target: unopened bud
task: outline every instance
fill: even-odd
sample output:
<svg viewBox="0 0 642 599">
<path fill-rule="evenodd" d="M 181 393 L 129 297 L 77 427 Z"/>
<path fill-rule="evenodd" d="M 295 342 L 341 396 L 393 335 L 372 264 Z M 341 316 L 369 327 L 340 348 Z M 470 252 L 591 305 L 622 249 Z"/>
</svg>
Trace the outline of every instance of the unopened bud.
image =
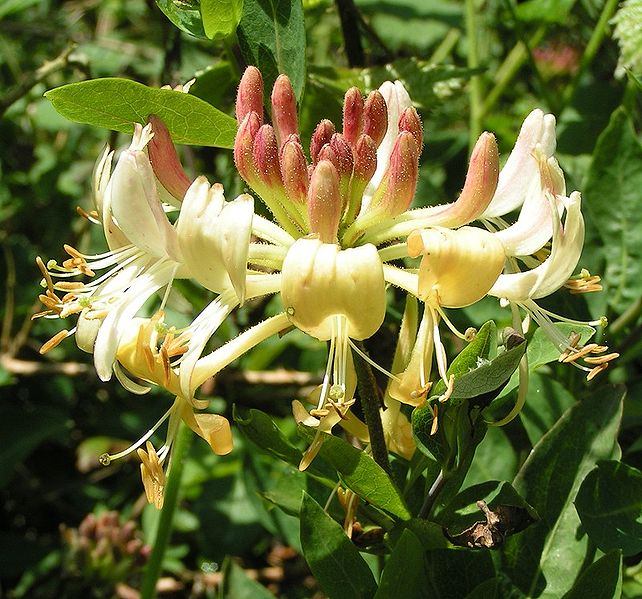
<svg viewBox="0 0 642 599">
<path fill-rule="evenodd" d="M 354 152 L 354 162 L 353 173 L 350 185 L 350 190 L 349 207 L 345 219 L 349 224 L 356 216 L 360 210 L 364 191 L 368 183 L 375 173 L 377 164 L 377 148 L 373 140 L 367 135 L 363 134 L 359 138 L 356 144 Z"/>
<path fill-rule="evenodd" d="M 343 109 L 343 135 L 345 139 L 350 145 L 354 146 L 361 131 L 363 123 L 363 117 L 364 103 L 359 88 L 353 87 L 345 93 Z"/>
<path fill-rule="evenodd" d="M 388 171 L 373 196 L 372 207 L 377 210 L 382 210 L 387 216 L 397 216 L 408 209 L 413 199 L 416 188 L 418 176 L 418 150 L 412 134 L 407 131 L 399 133 L 391 152 Z"/>
<path fill-rule="evenodd" d="M 329 160 L 321 160 L 316 166 L 312 175 L 309 188 L 307 205 L 311 231 L 317 234 L 322 243 L 335 243 L 342 210 L 342 203 L 339 186 L 339 175 L 334 165 Z"/>
<path fill-rule="evenodd" d="M 277 185 L 281 184 L 281 177 L 278 156 L 279 155 L 276 136 L 273 127 L 269 125 L 264 125 L 259 128 L 254 140 L 252 157 L 258 174 L 262 181 L 267 185 Z"/>
<path fill-rule="evenodd" d="M 281 156 L 280 160 L 281 168 L 281 174 L 284 186 L 289 199 L 296 204 L 304 204 L 307 196 L 309 179 L 307 162 L 301 145 L 296 135 L 291 135 L 289 139 L 285 142 L 281 150 Z"/>
<path fill-rule="evenodd" d="M 400 132 L 405 131 L 412 133 L 418 148 L 418 154 L 421 155 L 421 150 L 423 146 L 423 130 L 421 120 L 415 108 L 411 106 L 405 109 L 400 116 L 398 124 Z"/>
<path fill-rule="evenodd" d="M 257 175 L 252 156 L 254 140 L 260 127 L 260 120 L 256 112 L 250 112 L 244 118 L 236 134 L 234 149 L 234 159 L 237 170 L 246 181 L 251 184 L 255 181 Z"/>
<path fill-rule="evenodd" d="M 363 133 L 369 135 L 373 140 L 376 146 L 379 146 L 384 137 L 388 127 L 388 117 L 386 103 L 381 93 L 377 89 L 369 94 L 366 100 L 363 113 Z"/>
<path fill-rule="evenodd" d="M 169 193 L 178 200 L 182 200 L 191 183 L 184 171 L 177 154 L 168 129 L 160 118 L 154 115 L 150 115 L 148 120 L 152 126 L 153 136 L 148 144 L 148 154 L 156 178 Z"/>
<path fill-rule="evenodd" d="M 263 80 L 260 72 L 255 66 L 249 66 L 245 71 L 241 79 L 237 93 L 236 106 L 236 117 L 239 124 L 242 123 L 246 116 L 251 112 L 255 112 L 259 118 L 259 123 L 263 124 Z"/>
<path fill-rule="evenodd" d="M 497 186 L 499 171 L 499 156 L 495 137 L 490 133 L 484 131 L 476 143 L 471 156 L 464 186 L 460 195 L 453 207 L 457 215 L 457 224 L 464 224 L 473 220 L 483 213 L 488 206 L 495 193 Z"/>
<path fill-rule="evenodd" d="M 353 170 L 354 160 L 352 148 L 343 135 L 337 133 L 331 138 L 330 146 L 333 150 L 337 158 L 337 169 L 339 177 L 340 187 L 340 192 L 342 199 L 343 207 L 347 204 L 349 198 L 350 182 Z"/>
<path fill-rule="evenodd" d="M 310 146 L 310 154 L 313 164 L 317 163 L 319 159 L 318 156 L 322 148 L 327 144 L 329 144 L 333 134 L 335 133 L 335 129 L 334 125 L 331 121 L 324 119 L 316 127 L 311 139 Z"/>
<path fill-rule="evenodd" d="M 290 80 L 286 75 L 280 75 L 275 82 L 271 98 L 272 106 L 272 119 L 275 129 L 278 142 L 280 147 L 286 141 L 291 134 L 298 134 L 298 129 L 296 99 L 294 93 Z"/>
</svg>

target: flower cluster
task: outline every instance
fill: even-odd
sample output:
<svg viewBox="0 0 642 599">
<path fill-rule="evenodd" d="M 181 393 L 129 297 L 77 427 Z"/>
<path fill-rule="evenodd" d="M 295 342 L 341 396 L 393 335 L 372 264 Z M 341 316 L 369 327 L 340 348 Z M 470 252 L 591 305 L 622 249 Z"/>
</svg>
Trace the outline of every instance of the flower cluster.
<svg viewBox="0 0 642 599">
<path fill-rule="evenodd" d="M 445 383 L 439 401 L 448 401 L 453 383 L 440 330 L 441 321 L 460 337 L 469 341 L 476 332 L 459 333 L 444 311 L 468 306 L 490 295 L 512 310 L 513 327 L 525 333 L 532 320 L 547 331 L 565 360 L 587 371 L 590 380 L 616 356 L 594 343 L 582 346 L 576 335 L 565 339 L 550 319 L 561 319 L 536 303 L 565 285 L 574 293 L 599 290 L 599 279 L 583 271 L 573 278 L 583 246 L 584 226 L 579 192 L 567 193 L 563 174 L 555 158 L 555 118 L 536 109 L 525 120 L 513 149 L 501 170 L 495 136 L 483 132 L 472 151 L 463 190 L 455 201 L 445 205 L 412 209 L 424 136 L 421 120 L 401 82 L 387 82 L 364 98 L 356 87 L 345 94 L 342 129 L 323 119 L 313 132 L 308 154 L 301 145 L 294 92 L 286 75 L 278 77 L 271 94 L 271 124 L 264 122 L 263 80 L 258 69 L 249 66 L 240 82 L 236 106 L 238 129 L 234 149 L 235 167 L 256 195 L 244 194 L 227 202 L 222 186 L 199 176 L 192 183 L 184 173 L 163 122 L 152 116 L 145 127 L 136 124 L 132 142 L 111 170 L 114 153 L 108 150 L 99 159 L 94 178 L 94 210 L 84 216 L 102 225 L 109 252 L 91 256 L 65 245 L 69 258 L 61 264 L 38 261 L 46 291 L 40 297 L 47 310 L 41 316 L 63 318 L 78 313 L 77 326 L 56 335 L 42 347 L 43 353 L 73 334 L 79 347 L 92 353 L 99 378 L 107 380 L 114 374 L 132 393 L 147 393 L 150 383 L 164 387 L 176 398 L 162 419 L 126 452 L 102 458 L 103 464 L 137 449 L 148 500 L 162 506 L 165 462 L 181 419 L 221 454 L 231 451 L 230 425 L 223 416 L 201 411 L 208 403 L 195 397 L 199 386 L 263 340 L 294 327 L 328 345 L 329 353 L 322 384 L 311 396 L 312 409 L 293 401 L 295 419 L 318 430 L 299 467 L 304 470 L 315 457 L 324 437 L 338 423 L 365 444 L 369 442 L 368 427 L 351 412 L 357 384 L 353 352 L 390 377 L 381 414 L 388 450 L 409 458 L 415 450 L 409 423 L 401 405 L 423 405 L 435 379 Z M 388 370 L 372 362 L 356 343 L 372 336 L 384 322 L 389 284 L 411 296 L 393 362 Z M 207 354 L 207 343 L 231 312 L 248 299 L 279 293 L 284 310 L 250 328 Z M 165 322 L 164 308 L 173 280 L 188 277 L 216 295 L 187 328 L 178 329 Z M 148 440 L 166 419 L 167 439 L 158 452 Z M 161 297 L 151 318 L 138 314 L 157 291 Z M 254 212 L 255 196 L 265 203 L 273 217 L 272 221 Z M 505 421 L 518 413 L 527 392 L 523 376 L 517 405 Z M 179 210 L 174 222 L 167 217 L 172 210 Z M 517 212 L 514 223 L 504 219 Z"/>
</svg>

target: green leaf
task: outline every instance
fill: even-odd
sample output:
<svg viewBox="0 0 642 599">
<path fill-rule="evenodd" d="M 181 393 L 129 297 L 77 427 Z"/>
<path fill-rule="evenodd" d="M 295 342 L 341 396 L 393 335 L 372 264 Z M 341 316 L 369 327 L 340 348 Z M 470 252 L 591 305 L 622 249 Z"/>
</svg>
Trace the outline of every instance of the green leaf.
<svg viewBox="0 0 642 599">
<path fill-rule="evenodd" d="M 457 548 L 458 549 L 435 550 L 427 552 L 427 589 L 430 589 L 430 595 L 424 595 L 433 599 L 453 599 L 466 597 L 480 585 L 496 578 L 496 574 L 492 559 L 489 551 L 477 551 Z M 493 593 L 485 597 L 494 597 Z"/>
<path fill-rule="evenodd" d="M 411 516 L 397 488 L 383 469 L 365 452 L 354 447 L 338 437 L 323 434 L 323 441 L 318 456 L 323 460 L 331 464 L 334 469 L 338 472 L 345 485 L 367 502 L 402 520 L 408 520 Z M 304 435 L 310 439 L 310 434 L 304 427 L 300 427 Z"/>
<path fill-rule="evenodd" d="M 298 101 L 301 97 L 305 81 L 305 32 L 303 11 L 301 0 L 245 0 L 241 19 L 237 33 L 242 54 L 247 63 L 255 65 L 261 70 L 267 91 L 270 90 L 279 74 L 288 74 Z M 269 93 L 265 96 L 269 98 Z"/>
<path fill-rule="evenodd" d="M 560 350 L 542 328 L 537 328 L 528 342 L 528 346 L 526 352 L 528 359 L 529 373 L 544 365 L 558 360 L 560 354 Z M 580 335 L 580 343 L 585 344 L 592 336 L 596 332 L 593 327 L 586 325 L 580 325 L 564 323 L 555 323 L 553 325 L 564 338 L 568 339 L 572 333 L 576 333 Z M 519 382 L 518 373 L 515 372 L 500 394 L 500 398 L 506 396 L 510 391 L 518 386 Z"/>
<path fill-rule="evenodd" d="M 302 457 L 302 453 L 290 443 L 268 415 L 261 411 L 254 409 L 250 409 L 245 418 L 241 417 L 235 405 L 233 411 L 234 420 L 241 431 L 260 448 L 272 455 L 280 459 L 290 463 L 298 467 Z"/>
<path fill-rule="evenodd" d="M 564 23 L 571 9 L 575 3 L 575 0 L 528 0 L 520 4 L 515 9 L 516 16 L 522 21 L 529 22 L 557 23 L 561 24 Z"/>
<path fill-rule="evenodd" d="M 226 597 L 232 597 L 235 599 L 274 599 L 274 595 L 259 583 L 249 578 L 242 568 L 236 564 L 230 559 L 226 564 L 224 571 L 224 592 Z"/>
<path fill-rule="evenodd" d="M 195 37 L 203 39 L 207 39 L 204 29 L 198 0 L 184 0 L 180 1 L 174 0 L 156 0 L 157 5 L 173 24 L 181 30 Z"/>
<path fill-rule="evenodd" d="M 16 471 L 16 466 L 37 448 L 42 443 L 46 441 L 67 436 L 68 420 L 66 415 L 53 407 L 41 406 L 28 414 L 19 406 L 4 405 L 0 422 L 0 437 L 3 441 L 0 451 L 0 488 L 7 486 Z"/>
<path fill-rule="evenodd" d="M 563 599 L 609 599 L 616 598 L 621 596 L 622 579 L 622 557 L 620 551 L 612 551 L 602 557 L 585 570 L 571 590 L 563 596 Z"/>
<path fill-rule="evenodd" d="M 395 599 L 399 597 L 399 590 L 403 589 L 404 598 L 421 597 L 425 586 L 424 557 L 424 549 L 418 538 L 409 530 L 405 529 L 402 533 L 391 554 L 387 561 L 380 580 L 379 587 L 374 597 L 376 599 Z"/>
<path fill-rule="evenodd" d="M 642 187 L 642 146 L 636 134 L 631 119 L 621 107 L 613 113 L 608 126 L 598 138 L 584 190 L 584 202 L 587 215 L 594 228 L 602 239 L 602 251 L 606 264 L 603 280 L 609 305 L 617 313 L 621 313 L 642 295 L 642 237 L 637 233 L 642 226 L 642 213 L 639 208 L 639 194 Z"/>
<path fill-rule="evenodd" d="M 536 445 L 513 482 L 515 489 L 538 513 L 542 520 L 520 534 L 510 538 L 504 548 L 504 570 L 516 585 L 528 596 L 560 597 L 570 587 L 569 583 L 580 573 L 590 548 L 586 536 L 577 533 L 581 523 L 573 504 L 582 480 L 598 461 L 618 457 L 617 434 L 621 418 L 623 391 L 617 387 L 607 387 L 587 397 L 570 408 L 549 432 Z"/>
<path fill-rule="evenodd" d="M 604 552 L 621 548 L 624 557 L 642 552 L 642 471 L 616 461 L 599 462 L 597 467 L 587 475 L 579 491 L 575 504 L 582 523 L 592 541 Z"/>
<path fill-rule="evenodd" d="M 145 124 L 150 114 L 158 115 L 167 126 L 175 143 L 232 148 L 236 131 L 236 120 L 198 98 L 178 91 L 152 88 L 130 80 L 117 78 L 103 78 L 65 85 L 46 92 L 46 96 L 58 112 L 70 120 L 131 134 L 135 122 Z"/>
<path fill-rule="evenodd" d="M 357 549 L 345 534 L 341 526 L 328 515 L 314 499 L 304 493 L 301 512 L 301 544 L 306 561 L 325 593 L 333 599 L 370 599 L 376 591 L 377 586 L 371 571 Z"/>
<path fill-rule="evenodd" d="M 243 10 L 243 0 L 200 0 L 200 7 L 203 27 L 206 35 L 209 39 L 215 40 L 227 37 L 234 34 L 241 18 Z"/>
</svg>

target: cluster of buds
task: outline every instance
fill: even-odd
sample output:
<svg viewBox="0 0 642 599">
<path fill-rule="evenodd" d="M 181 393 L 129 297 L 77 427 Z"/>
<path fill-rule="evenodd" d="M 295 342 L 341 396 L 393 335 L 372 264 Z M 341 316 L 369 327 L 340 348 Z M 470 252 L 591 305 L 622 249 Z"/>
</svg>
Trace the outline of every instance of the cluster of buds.
<svg viewBox="0 0 642 599">
<path fill-rule="evenodd" d="M 135 522 L 131 521 L 121 524 L 118 512 L 105 512 L 99 515 L 89 514 L 82 521 L 77 529 L 73 528 L 61 527 L 61 532 L 66 551 L 65 555 L 64 568 L 70 577 L 83 579 L 89 587 L 104 587 L 127 581 L 140 573 L 150 554 L 151 548 L 144 544 Z"/>
<path fill-rule="evenodd" d="M 251 194 L 226 202 L 222 186 L 198 177 L 191 182 L 182 169 L 166 126 L 154 116 L 145 127 L 136 124 L 133 140 L 111 173 L 112 152 L 106 151 L 97 164 L 94 183 L 95 210 L 85 215 L 102 225 L 110 252 L 90 257 L 70 247 L 64 264 L 37 262 L 43 274 L 45 316 L 63 318 L 79 312 L 77 327 L 60 333 L 42 348 L 46 351 L 74 332 L 79 346 L 93 353 L 98 375 L 106 381 L 114 372 L 126 389 L 145 394 L 153 383 L 168 389 L 176 398 L 163 417 L 138 441 L 120 454 L 101 456 L 104 464 L 136 450 L 141 460 L 141 472 L 148 500 L 159 508 L 163 502 L 166 462 L 180 419 L 206 440 L 217 455 L 231 451 L 232 435 L 224 416 L 200 412 L 208 403 L 195 398 L 199 385 L 264 340 L 294 327 L 330 346 L 322 384 L 311 394 L 309 411 L 301 402 L 293 402 L 294 418 L 317 431 L 299 466 L 304 470 L 316 456 L 326 435 L 337 423 L 364 444 L 369 443 L 369 428 L 351 412 L 357 388 L 353 352 L 390 377 L 381 414 L 387 449 L 409 459 L 415 448 L 405 405 L 423 405 L 436 378 L 444 384 L 439 400 L 446 403 L 454 389 L 439 323 L 443 322 L 464 341 L 471 341 L 476 331 L 458 332 L 445 311 L 466 307 L 490 295 L 511 308 L 513 328 L 525 334 L 532 320 L 542 327 L 562 353 L 561 360 L 587 371 L 589 379 L 602 372 L 617 355 L 596 344 L 581 345 L 577 336 L 563 337 L 551 319 L 567 320 L 540 307 L 536 301 L 566 286 L 573 294 L 599 290 L 599 279 L 585 271 L 573 278 L 583 248 L 584 226 L 579 192 L 567 194 L 564 176 L 555 158 L 555 118 L 535 109 L 525 120 L 513 149 L 501 170 L 495 136 L 484 131 L 473 148 L 463 189 L 454 202 L 411 210 L 423 141 L 423 125 L 402 83 L 387 82 L 364 98 L 355 87 L 345 93 L 342 129 L 323 119 L 313 131 L 308 156 L 300 141 L 295 94 L 287 76 L 278 76 L 271 94 L 271 125 L 264 121 L 263 79 L 257 68 L 249 67 L 240 81 L 235 111 L 239 124 L 233 153 L 238 172 L 274 215 L 274 221 L 256 215 Z M 388 284 L 406 293 L 408 301 L 391 370 L 375 365 L 356 343 L 374 335 L 385 319 Z M 284 310 L 250 328 L 207 354 L 207 343 L 227 317 L 247 299 L 279 293 Z M 216 295 L 189 326 L 180 328 L 165 324 L 165 304 L 175 278 L 188 278 Z M 139 315 L 150 296 L 165 288 L 163 298 L 151 317 Z M 522 376 L 516 407 L 507 418 L 515 417 L 526 397 L 526 368 L 519 368 Z M 158 452 L 149 439 L 165 420 L 169 431 Z M 88 284 L 67 279 L 77 276 L 91 277 L 106 267 L 109 271 Z M 165 215 L 171 206 L 180 211 L 174 224 Z M 510 225 L 506 216 L 518 211 L 518 218 Z M 434 361 L 439 376 L 430 377 Z"/>
</svg>

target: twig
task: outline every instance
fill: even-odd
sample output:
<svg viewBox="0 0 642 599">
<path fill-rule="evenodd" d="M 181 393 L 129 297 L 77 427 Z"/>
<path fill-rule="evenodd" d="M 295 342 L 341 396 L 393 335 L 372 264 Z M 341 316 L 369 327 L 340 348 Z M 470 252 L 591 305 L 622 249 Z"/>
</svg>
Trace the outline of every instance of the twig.
<svg viewBox="0 0 642 599">
<path fill-rule="evenodd" d="M 335 0 L 341 23 L 342 30 L 345 48 L 350 67 L 361 67 L 365 66 L 365 59 L 358 26 L 358 12 L 353 0 Z"/>
<path fill-rule="evenodd" d="M 66 376 L 76 376 L 84 374 L 91 370 L 90 366 L 82 363 L 72 362 L 47 363 L 17 359 L 7 353 L 0 355 L 0 365 L 8 372 L 15 375 L 28 376 L 47 374 L 62 374 Z"/>
<path fill-rule="evenodd" d="M 380 414 L 381 403 L 377 383 L 370 366 L 360 355 L 353 351 L 354 364 L 357 375 L 357 384 L 362 407 L 369 432 L 372 455 L 375 462 L 385 470 L 388 474 L 392 475 Z M 355 344 L 360 351 L 366 353 L 365 347 L 361 341 L 355 341 Z"/>
<path fill-rule="evenodd" d="M 74 43 L 67 47 L 59 56 L 52 60 L 45 63 L 34 72 L 30 74 L 20 83 L 8 91 L 4 96 L 0 98 L 0 117 L 15 102 L 24 96 L 36 85 L 44 80 L 53 73 L 75 62 L 69 58 L 72 52 L 76 49 L 77 45 Z"/>
</svg>

